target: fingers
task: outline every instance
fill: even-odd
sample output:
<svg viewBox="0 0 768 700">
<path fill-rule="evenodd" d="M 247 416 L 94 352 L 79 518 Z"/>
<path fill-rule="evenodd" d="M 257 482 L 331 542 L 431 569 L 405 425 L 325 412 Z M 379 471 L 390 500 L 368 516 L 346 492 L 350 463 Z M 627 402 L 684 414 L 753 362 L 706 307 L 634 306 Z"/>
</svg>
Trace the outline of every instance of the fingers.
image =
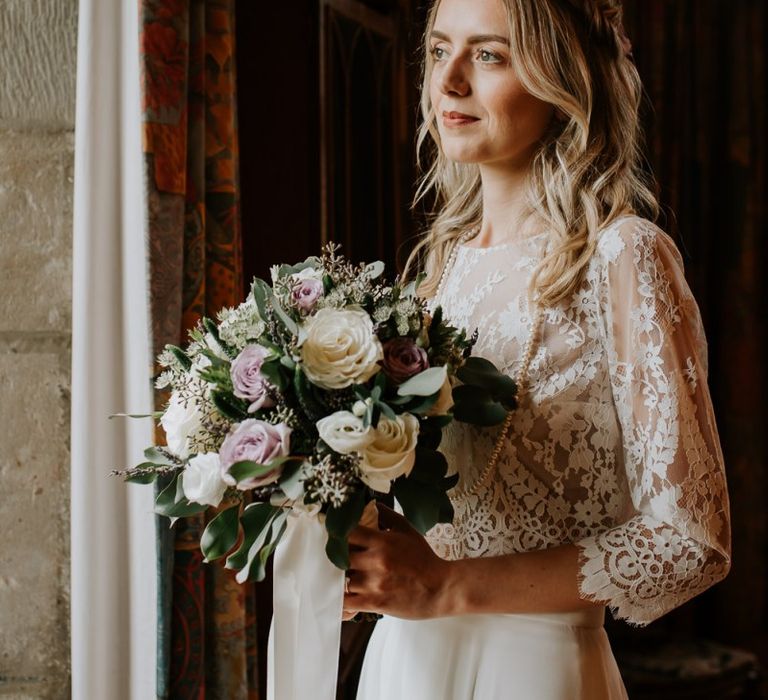
<svg viewBox="0 0 768 700">
<path fill-rule="evenodd" d="M 379 501 L 377 505 L 379 516 L 379 523 L 381 527 L 403 532 L 410 532 L 414 530 L 412 526 L 404 516 Z"/>
<path fill-rule="evenodd" d="M 380 531 L 375 529 L 366 527 L 362 525 L 357 525 L 350 533 L 348 537 L 349 544 L 365 548 L 369 547 L 379 541 L 381 535 Z"/>
</svg>

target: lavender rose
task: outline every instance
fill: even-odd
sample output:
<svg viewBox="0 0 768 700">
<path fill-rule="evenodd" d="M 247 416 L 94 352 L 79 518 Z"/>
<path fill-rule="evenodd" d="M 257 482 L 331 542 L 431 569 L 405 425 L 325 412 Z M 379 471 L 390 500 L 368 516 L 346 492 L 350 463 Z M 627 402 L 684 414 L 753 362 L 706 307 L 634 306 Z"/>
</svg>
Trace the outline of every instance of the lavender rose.
<svg viewBox="0 0 768 700">
<path fill-rule="evenodd" d="M 259 344 L 251 344 L 246 346 L 232 363 L 230 371 L 235 396 L 251 401 L 248 412 L 252 413 L 260 408 L 274 405 L 273 401 L 268 394 L 269 384 L 261 373 L 261 368 L 265 359 L 271 352 Z"/>
<path fill-rule="evenodd" d="M 267 464 L 276 457 L 289 455 L 291 429 L 283 423 L 274 425 L 258 419 L 246 419 L 234 427 L 224 441 L 219 452 L 222 479 L 228 484 L 242 490 L 247 490 L 275 482 L 281 474 L 283 467 L 282 463 L 264 475 L 247 479 L 238 483 L 229 473 L 230 468 L 237 462 L 248 460 L 261 464 Z"/>
<path fill-rule="evenodd" d="M 384 358 L 382 364 L 383 371 L 396 383 L 400 384 L 415 375 L 430 367 L 426 351 L 420 347 L 410 337 L 396 337 L 385 343 L 383 348 Z"/>
<path fill-rule="evenodd" d="M 291 301 L 295 306 L 304 311 L 310 311 L 315 305 L 317 301 L 324 294 L 324 288 L 320 272 L 307 267 L 306 269 L 292 276 L 293 284 L 291 291 Z"/>
</svg>

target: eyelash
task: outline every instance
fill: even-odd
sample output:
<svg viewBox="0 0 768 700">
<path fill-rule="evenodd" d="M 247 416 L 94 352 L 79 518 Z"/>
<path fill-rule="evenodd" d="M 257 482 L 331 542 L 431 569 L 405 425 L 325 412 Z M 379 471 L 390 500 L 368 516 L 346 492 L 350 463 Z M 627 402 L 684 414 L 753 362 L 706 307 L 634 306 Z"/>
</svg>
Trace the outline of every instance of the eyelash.
<svg viewBox="0 0 768 700">
<path fill-rule="evenodd" d="M 501 57 L 494 52 L 487 49 L 478 49 L 476 54 L 486 54 L 494 59 L 490 61 L 481 61 L 481 63 L 485 63 L 490 64 L 494 63 L 501 62 Z M 444 50 L 441 46 L 436 46 L 431 48 L 430 52 L 434 60 L 439 61 L 440 59 L 436 57 L 436 52 Z"/>
</svg>

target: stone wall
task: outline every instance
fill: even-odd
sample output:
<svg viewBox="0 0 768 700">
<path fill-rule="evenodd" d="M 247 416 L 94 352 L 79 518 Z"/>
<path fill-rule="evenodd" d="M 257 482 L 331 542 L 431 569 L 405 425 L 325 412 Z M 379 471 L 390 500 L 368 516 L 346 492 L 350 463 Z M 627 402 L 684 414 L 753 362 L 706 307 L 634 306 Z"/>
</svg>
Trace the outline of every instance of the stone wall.
<svg viewBox="0 0 768 700">
<path fill-rule="evenodd" d="M 77 0 L 1 0 L 0 5 L 0 698 L 18 700 L 70 698 L 69 597 L 69 453 L 73 159 L 77 21 Z"/>
</svg>

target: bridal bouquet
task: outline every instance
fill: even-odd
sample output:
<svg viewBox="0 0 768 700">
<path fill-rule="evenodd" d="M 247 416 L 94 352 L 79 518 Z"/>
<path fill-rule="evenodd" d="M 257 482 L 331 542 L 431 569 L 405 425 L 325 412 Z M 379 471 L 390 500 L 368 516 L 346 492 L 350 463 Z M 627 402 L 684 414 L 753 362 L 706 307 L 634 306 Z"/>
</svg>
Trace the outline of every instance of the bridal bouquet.
<svg viewBox="0 0 768 700">
<path fill-rule="evenodd" d="M 168 346 L 158 359 L 163 369 L 155 386 L 171 388 L 170 401 L 160 417 L 168 445 L 145 450 L 146 462 L 120 473 L 129 481 L 151 483 L 159 474 L 170 474 L 170 481 L 156 498 L 156 512 L 173 520 L 225 505 L 208 523 L 200 543 L 207 562 L 227 555 L 226 567 L 237 570 L 238 582 L 264 578 L 266 561 L 285 533 L 287 513 L 296 508 L 321 518 L 327 532 L 326 555 L 340 569 L 348 568 L 348 534 L 358 523 L 366 505 L 380 494 L 393 493 L 407 518 L 422 534 L 438 522 L 450 522 L 454 511 L 446 494 L 459 477 L 446 477 L 447 462 L 438 449 L 442 428 L 454 419 L 486 425 L 500 423 L 514 404 L 515 384 L 484 359 L 468 356 L 476 339 L 444 322 L 439 306 L 431 317 L 423 300 L 414 293 L 419 280 L 407 285 L 382 282 L 383 263 L 351 265 L 330 243 L 319 257 L 311 257 L 298 264 L 273 266 L 270 285 L 257 277 L 244 304 L 220 312 L 217 323 L 205 318 L 191 333 L 187 348 Z M 250 503 L 244 504 L 243 493 L 251 493 Z"/>
</svg>

